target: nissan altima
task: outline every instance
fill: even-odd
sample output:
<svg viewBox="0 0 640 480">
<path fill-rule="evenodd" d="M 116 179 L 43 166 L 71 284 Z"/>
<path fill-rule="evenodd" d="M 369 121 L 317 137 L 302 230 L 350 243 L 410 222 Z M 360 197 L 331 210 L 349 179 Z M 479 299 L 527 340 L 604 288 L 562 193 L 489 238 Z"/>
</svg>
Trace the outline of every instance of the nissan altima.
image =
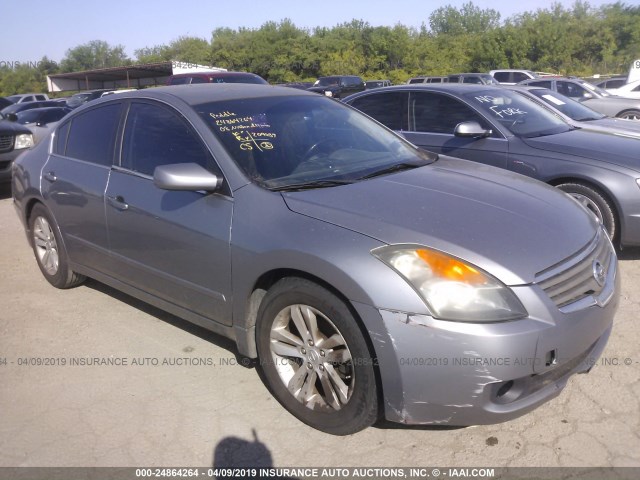
<svg viewBox="0 0 640 480">
<path fill-rule="evenodd" d="M 286 88 L 257 85 L 224 84 L 166 87 L 114 95 L 84 105 L 64 118 L 48 138 L 13 163 L 14 202 L 43 277 L 56 288 L 74 288 L 88 276 L 236 341 L 240 354 L 258 359 L 267 387 L 284 407 L 303 422 L 327 433 L 346 435 L 365 428 L 382 416 L 400 423 L 469 425 L 502 422 L 524 414 L 558 394 L 572 375 L 589 371 L 605 347 L 618 303 L 619 278 L 615 251 L 597 219 L 566 194 L 524 176 L 421 150 L 355 110 L 318 94 Z"/>
<path fill-rule="evenodd" d="M 414 144 L 429 150 L 503 168 L 532 177 L 554 186 L 570 194 L 598 217 L 614 242 L 623 246 L 640 245 L 640 139 L 577 128 L 568 124 L 546 108 L 518 93 L 502 87 L 444 84 L 440 85 L 407 85 L 387 88 L 381 91 L 373 90 L 352 95 L 344 101 L 403 135 Z"/>
</svg>

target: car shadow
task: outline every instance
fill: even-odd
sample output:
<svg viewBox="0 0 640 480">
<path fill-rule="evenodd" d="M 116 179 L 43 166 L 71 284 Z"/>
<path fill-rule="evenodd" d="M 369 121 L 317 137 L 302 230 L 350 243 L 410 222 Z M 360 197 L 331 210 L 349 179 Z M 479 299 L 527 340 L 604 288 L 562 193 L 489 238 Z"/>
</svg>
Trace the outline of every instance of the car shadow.
<svg viewBox="0 0 640 480">
<path fill-rule="evenodd" d="M 640 247 L 627 247 L 622 250 L 617 252 L 618 259 L 622 261 L 631 260 L 636 260 L 640 259 Z"/>
<path fill-rule="evenodd" d="M 281 480 L 299 480 L 299 478 L 276 475 L 272 475 L 270 471 L 268 475 L 261 475 L 260 469 L 274 469 L 272 453 L 267 446 L 257 438 L 256 430 L 252 429 L 253 441 L 249 441 L 236 437 L 226 437 L 219 441 L 214 450 L 212 466 L 213 468 L 214 478 L 228 478 L 231 469 L 240 469 L 236 478 L 252 479 L 271 478 Z M 254 468 L 256 475 L 251 474 Z M 246 468 L 250 471 L 241 471 Z"/>
<path fill-rule="evenodd" d="M 84 286 L 100 292 L 156 318 L 186 332 L 222 348 L 228 351 L 235 356 L 237 365 L 248 367 L 254 364 L 239 353 L 235 342 L 223 336 L 206 329 L 158 308 L 98 281 L 90 278 L 88 278 Z"/>
<path fill-rule="evenodd" d="M 11 197 L 12 196 L 11 185 L 10 183 L 0 183 L 0 200 L 6 199 Z"/>
</svg>

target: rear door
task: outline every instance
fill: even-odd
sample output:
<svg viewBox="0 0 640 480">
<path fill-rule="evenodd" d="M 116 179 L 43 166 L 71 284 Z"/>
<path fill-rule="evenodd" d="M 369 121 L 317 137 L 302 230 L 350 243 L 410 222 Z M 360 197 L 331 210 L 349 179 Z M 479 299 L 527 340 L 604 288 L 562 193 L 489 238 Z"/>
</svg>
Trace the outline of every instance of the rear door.
<svg viewBox="0 0 640 480">
<path fill-rule="evenodd" d="M 103 272 L 110 263 L 104 213 L 104 195 L 114 158 L 114 148 L 121 118 L 122 104 L 118 102 L 101 105 L 74 116 L 57 129 L 53 141 L 52 153 L 43 169 L 42 192 L 62 232 L 66 247 L 72 261 Z"/>
<path fill-rule="evenodd" d="M 112 258 L 111 274 L 120 280 L 159 298 L 195 313 L 227 324 L 231 324 L 231 283 L 230 240 L 233 203 L 229 191 L 211 194 L 203 192 L 162 190 L 156 187 L 152 178 L 155 168 L 160 165 L 182 163 L 196 163 L 222 177 L 214 159 L 195 129 L 178 111 L 164 104 L 150 101 L 135 101 L 130 104 L 122 137 L 121 162 L 112 171 L 106 192 L 106 214 Z"/>
</svg>

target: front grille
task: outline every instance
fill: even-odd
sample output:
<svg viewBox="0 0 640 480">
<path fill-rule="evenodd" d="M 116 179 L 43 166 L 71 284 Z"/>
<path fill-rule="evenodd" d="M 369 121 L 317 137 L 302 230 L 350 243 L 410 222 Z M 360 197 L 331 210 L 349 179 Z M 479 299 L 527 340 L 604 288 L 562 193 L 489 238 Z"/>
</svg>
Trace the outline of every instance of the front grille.
<svg viewBox="0 0 640 480">
<path fill-rule="evenodd" d="M 14 137 L 13 135 L 0 135 L 0 152 L 8 152 L 12 150 L 13 149 Z"/>
<path fill-rule="evenodd" d="M 605 281 L 611 268 L 616 268 L 612 264 L 615 260 L 614 251 L 608 238 L 604 232 L 599 231 L 595 238 L 591 241 L 589 245 L 572 257 L 551 268 L 539 273 L 536 277 L 536 282 L 547 294 L 559 309 L 589 297 L 597 298 L 606 286 Z M 598 283 L 596 271 L 605 272 Z"/>
</svg>

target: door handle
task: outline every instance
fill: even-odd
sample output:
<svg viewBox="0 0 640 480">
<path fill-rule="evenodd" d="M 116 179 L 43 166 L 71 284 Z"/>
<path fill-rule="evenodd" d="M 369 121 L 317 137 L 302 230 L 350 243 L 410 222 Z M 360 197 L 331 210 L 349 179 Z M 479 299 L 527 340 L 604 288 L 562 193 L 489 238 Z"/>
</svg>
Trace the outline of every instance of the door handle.
<svg viewBox="0 0 640 480">
<path fill-rule="evenodd" d="M 110 205 L 119 210 L 123 211 L 128 210 L 129 206 L 125 201 L 123 197 L 118 195 L 118 196 L 113 197 L 107 196 L 107 200 Z"/>
<path fill-rule="evenodd" d="M 46 180 L 53 183 L 54 182 L 58 179 L 53 171 L 51 171 L 44 174 L 43 177 Z"/>
</svg>

